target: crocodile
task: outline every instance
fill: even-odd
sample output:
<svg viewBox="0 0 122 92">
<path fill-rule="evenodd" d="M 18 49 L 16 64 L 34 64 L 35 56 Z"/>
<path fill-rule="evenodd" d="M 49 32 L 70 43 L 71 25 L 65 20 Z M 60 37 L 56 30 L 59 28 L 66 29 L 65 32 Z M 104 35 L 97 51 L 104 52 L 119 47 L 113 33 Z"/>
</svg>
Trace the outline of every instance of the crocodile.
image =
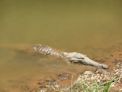
<svg viewBox="0 0 122 92">
<path fill-rule="evenodd" d="M 70 52 L 60 51 L 51 47 L 47 45 L 37 44 L 38 45 L 34 45 L 33 48 L 34 52 L 37 53 L 44 55 L 48 55 L 53 56 L 64 59 L 66 61 L 74 63 L 79 63 L 92 66 L 99 68 L 107 69 L 108 67 L 108 65 L 100 63 L 97 62 L 91 59 L 87 56 L 81 53 L 75 52 Z"/>
</svg>

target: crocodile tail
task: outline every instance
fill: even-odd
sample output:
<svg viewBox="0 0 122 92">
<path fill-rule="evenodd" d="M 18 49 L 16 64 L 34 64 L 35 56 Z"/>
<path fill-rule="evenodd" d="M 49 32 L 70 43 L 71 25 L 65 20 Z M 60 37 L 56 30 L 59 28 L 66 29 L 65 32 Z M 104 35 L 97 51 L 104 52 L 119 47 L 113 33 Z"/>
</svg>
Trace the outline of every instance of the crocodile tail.
<svg viewBox="0 0 122 92">
<path fill-rule="evenodd" d="M 58 57 L 62 57 L 62 56 L 61 52 L 46 45 L 36 44 L 38 45 L 35 45 L 33 46 L 34 52 L 44 55 L 50 55 Z"/>
</svg>

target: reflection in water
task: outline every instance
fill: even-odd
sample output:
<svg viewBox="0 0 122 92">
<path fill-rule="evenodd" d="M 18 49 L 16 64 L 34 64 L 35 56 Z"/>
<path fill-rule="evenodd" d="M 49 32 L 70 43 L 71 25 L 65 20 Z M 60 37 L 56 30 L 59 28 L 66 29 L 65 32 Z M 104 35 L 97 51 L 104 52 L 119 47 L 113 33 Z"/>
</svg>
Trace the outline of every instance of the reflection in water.
<svg viewBox="0 0 122 92">
<path fill-rule="evenodd" d="M 99 60 L 103 58 L 109 57 L 110 53 L 115 50 L 121 45 L 122 41 L 122 36 L 121 38 L 122 30 L 122 15 L 121 11 L 122 11 L 121 1 L 117 0 L 108 1 L 104 0 L 100 1 L 95 0 L 91 2 L 81 1 L 64 1 L 66 0 L 58 1 L 42 0 L 32 1 L 28 1 L 23 0 L 19 1 L 13 0 L 1 0 L 0 3 L 0 75 L 0 92 L 9 92 L 12 88 L 12 92 L 17 92 L 17 88 L 21 92 L 28 89 L 27 84 L 31 81 L 36 79 L 49 77 L 54 75 L 65 71 L 70 72 L 76 75 L 80 72 L 84 71 L 88 68 L 91 69 L 91 67 L 87 67 L 83 65 L 76 65 L 68 64 L 62 60 L 55 59 L 53 58 L 36 55 L 25 49 L 30 47 L 32 43 L 37 43 L 46 44 L 55 48 L 63 49 L 67 51 L 75 51 L 83 53 L 88 55 L 89 57 L 94 58 Z M 116 46 L 117 43 L 119 46 Z M 26 45 L 29 43 L 30 45 Z"/>
</svg>

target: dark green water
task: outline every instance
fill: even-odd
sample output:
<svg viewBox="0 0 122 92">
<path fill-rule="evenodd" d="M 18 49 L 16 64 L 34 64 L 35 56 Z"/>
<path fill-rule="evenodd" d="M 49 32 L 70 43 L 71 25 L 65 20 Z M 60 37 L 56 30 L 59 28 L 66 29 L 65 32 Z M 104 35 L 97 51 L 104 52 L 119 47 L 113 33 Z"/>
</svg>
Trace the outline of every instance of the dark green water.
<svg viewBox="0 0 122 92">
<path fill-rule="evenodd" d="M 55 60 L 49 60 L 46 58 L 40 59 L 40 57 L 33 56 L 29 54 L 17 51 L 14 49 L 21 49 L 21 46 L 27 48 L 28 43 L 29 45 L 38 43 L 45 44 L 49 45 L 55 48 L 58 48 L 62 50 L 83 52 L 89 56 L 94 57 L 106 55 L 110 52 L 109 48 L 114 45 L 122 43 L 122 4 L 121 0 L 104 0 L 100 1 L 96 0 L 91 1 L 65 0 L 9 0 L 1 0 L 0 3 L 0 92 L 18 92 L 17 89 L 21 92 L 21 87 L 18 87 L 18 85 L 25 86 L 26 82 L 38 76 L 44 77 L 49 75 L 46 74 L 53 74 L 65 71 L 75 72 L 80 69 L 76 67 L 78 66 L 68 65 L 67 67 L 66 63 L 58 62 Z M 105 52 L 100 50 L 99 51 L 95 49 L 109 49 Z"/>
</svg>

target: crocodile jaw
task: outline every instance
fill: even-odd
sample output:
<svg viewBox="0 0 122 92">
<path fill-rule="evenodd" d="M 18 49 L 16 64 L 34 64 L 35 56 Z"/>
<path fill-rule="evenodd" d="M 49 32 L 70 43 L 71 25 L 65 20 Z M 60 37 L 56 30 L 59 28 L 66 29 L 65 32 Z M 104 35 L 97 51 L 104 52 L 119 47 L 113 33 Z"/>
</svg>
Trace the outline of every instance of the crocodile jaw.
<svg viewBox="0 0 122 92">
<path fill-rule="evenodd" d="M 82 63 L 88 65 L 94 66 L 100 68 L 104 68 L 104 69 L 108 68 L 108 66 L 104 64 L 99 63 L 89 58 L 85 55 L 80 53 L 74 52 L 68 52 L 70 53 L 64 52 L 64 57 L 70 61 L 76 63 Z"/>
</svg>

